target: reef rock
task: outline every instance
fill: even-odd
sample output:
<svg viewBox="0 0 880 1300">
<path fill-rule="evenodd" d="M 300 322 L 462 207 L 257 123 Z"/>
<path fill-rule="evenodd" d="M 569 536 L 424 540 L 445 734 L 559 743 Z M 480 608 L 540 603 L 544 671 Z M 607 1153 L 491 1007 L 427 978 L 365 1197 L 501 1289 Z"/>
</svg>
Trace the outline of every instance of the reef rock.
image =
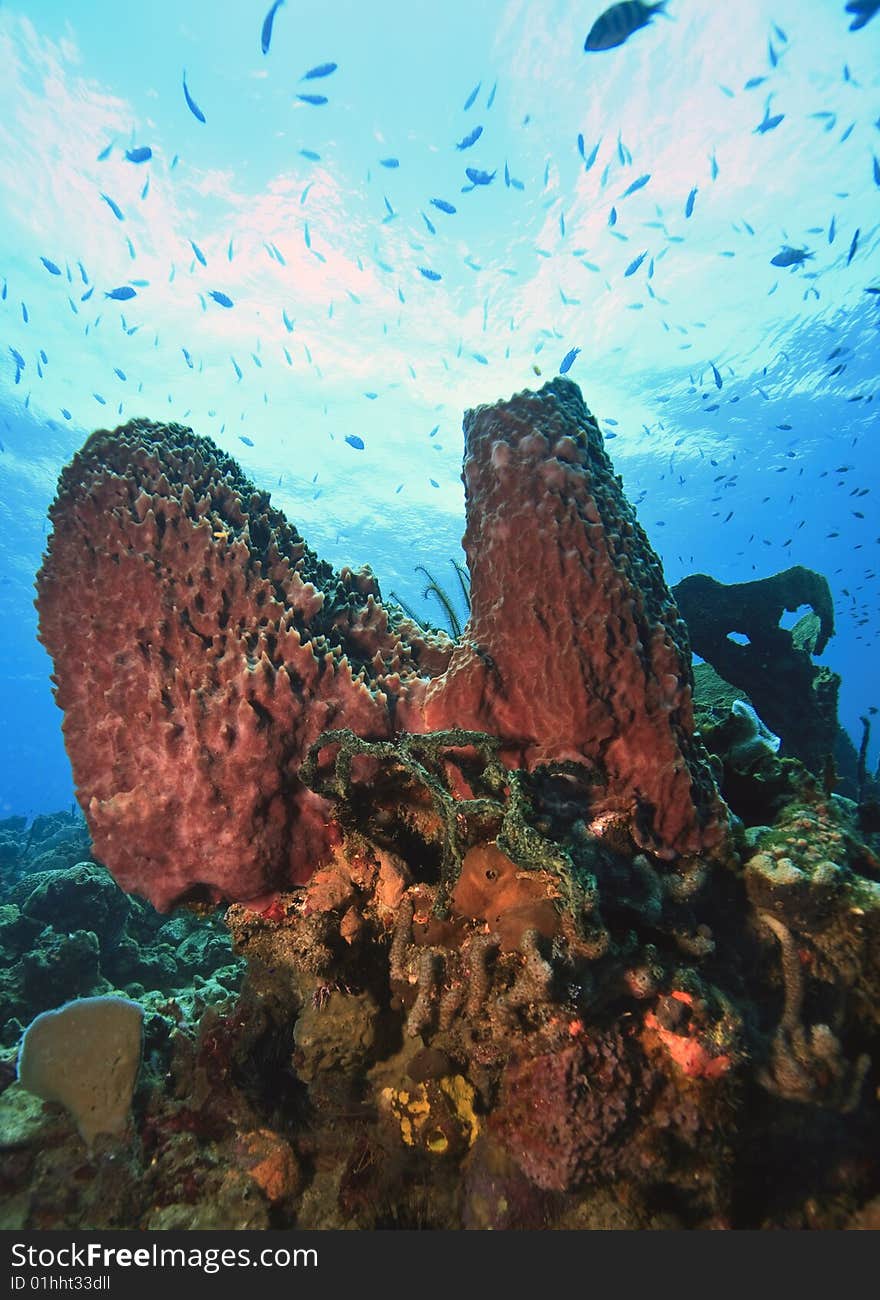
<svg viewBox="0 0 880 1300">
<path fill-rule="evenodd" d="M 764 579 L 728 586 L 700 573 L 684 579 L 672 589 L 686 621 L 694 650 L 728 682 L 746 692 L 763 722 L 782 739 L 782 754 L 799 758 L 813 773 L 821 773 L 827 757 L 835 753 L 838 741 L 837 704 L 840 677 L 829 669 L 812 664 L 812 656 L 821 654 L 834 632 L 833 603 L 826 578 L 808 569 L 799 565 Z M 807 604 L 815 613 L 789 631 L 779 625 L 784 609 L 793 612 Z M 747 638 L 746 644 L 736 641 L 732 633 Z"/>
</svg>

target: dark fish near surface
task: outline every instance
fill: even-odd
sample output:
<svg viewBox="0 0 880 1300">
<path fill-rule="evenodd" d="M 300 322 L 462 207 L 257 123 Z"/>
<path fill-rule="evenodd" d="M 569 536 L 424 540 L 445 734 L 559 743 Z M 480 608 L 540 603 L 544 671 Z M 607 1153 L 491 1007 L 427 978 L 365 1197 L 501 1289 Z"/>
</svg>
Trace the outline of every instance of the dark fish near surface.
<svg viewBox="0 0 880 1300">
<path fill-rule="evenodd" d="M 60 268 L 53 262 L 49 259 L 43 256 L 40 259 L 48 271 L 52 274 L 58 276 L 62 275 Z"/>
<path fill-rule="evenodd" d="M 226 294 L 221 291 L 215 291 L 210 291 L 208 296 L 224 308 L 229 308 L 233 307 L 233 300 Z"/>
<path fill-rule="evenodd" d="M 239 440 L 244 444 L 249 447 L 253 447 L 254 443 L 252 439 L 245 435 L 239 435 Z"/>
<path fill-rule="evenodd" d="M 261 31 L 261 46 L 262 52 L 265 56 L 269 51 L 274 20 L 276 13 L 285 0 L 275 0 L 264 19 Z"/>
<path fill-rule="evenodd" d="M 846 12 L 857 15 L 849 26 L 850 31 L 858 30 L 865 26 L 870 19 L 880 10 L 880 0 L 849 0 L 846 6 Z"/>
<path fill-rule="evenodd" d="M 185 70 L 183 71 L 183 90 L 186 102 L 193 115 L 202 123 L 206 123 L 205 115 L 192 97 L 187 86 Z"/>
<path fill-rule="evenodd" d="M 697 188 L 695 187 L 690 192 L 687 199 L 685 207 L 685 218 L 691 218 L 694 208 L 695 200 L 697 193 Z"/>
<path fill-rule="evenodd" d="M 713 362 L 711 365 L 716 386 L 720 390 L 722 387 L 722 378 L 717 368 Z"/>
<path fill-rule="evenodd" d="M 126 151 L 125 158 L 132 163 L 139 164 L 148 161 L 152 156 L 152 149 L 148 146 L 141 146 Z"/>
<path fill-rule="evenodd" d="M 197 259 L 205 268 L 207 265 L 206 257 L 200 248 L 191 239 L 190 241 L 191 247 Z"/>
<path fill-rule="evenodd" d="M 660 0 L 660 3 L 646 4 L 638 0 L 625 0 L 604 11 L 594 23 L 585 41 L 584 50 L 588 52 L 598 52 L 614 48 L 621 45 L 639 29 L 649 24 L 655 12 L 664 12 L 666 0 Z"/>
<path fill-rule="evenodd" d="M 854 234 L 848 254 L 846 264 L 848 267 L 851 262 L 857 250 L 860 232 L 860 229 L 857 229 Z"/>
<path fill-rule="evenodd" d="M 359 435 L 347 435 L 345 438 L 345 442 L 356 450 L 362 450 L 366 447 L 364 441 Z"/>
<path fill-rule="evenodd" d="M 635 273 L 641 265 L 647 255 L 647 250 L 643 252 L 629 264 L 624 273 L 625 277 L 629 277 Z"/>
<path fill-rule="evenodd" d="M 295 97 L 300 101 L 313 106 L 325 105 L 329 101 L 326 96 L 318 94 L 299 94 Z"/>
<path fill-rule="evenodd" d="M 806 249 L 796 249 L 784 244 L 782 248 L 771 260 L 771 265 L 782 267 L 788 267 L 798 265 L 804 262 L 807 258 L 811 258 L 815 255 Z"/>
<path fill-rule="evenodd" d="M 494 178 L 497 172 L 493 171 L 491 173 L 478 169 L 477 168 L 466 168 L 466 174 L 469 180 L 475 185 L 489 185 Z"/>
<path fill-rule="evenodd" d="M 137 296 L 135 289 L 129 286 L 121 286 L 105 293 L 105 298 L 121 301 L 127 301 Z"/>
<path fill-rule="evenodd" d="M 576 347 L 567 352 L 565 356 L 562 360 L 559 367 L 559 373 L 564 374 L 568 372 L 575 360 L 581 349 Z"/>
<path fill-rule="evenodd" d="M 418 268 L 423 277 L 431 281 L 438 281 L 442 278 L 441 274 L 431 269 L 423 267 Z"/>
</svg>

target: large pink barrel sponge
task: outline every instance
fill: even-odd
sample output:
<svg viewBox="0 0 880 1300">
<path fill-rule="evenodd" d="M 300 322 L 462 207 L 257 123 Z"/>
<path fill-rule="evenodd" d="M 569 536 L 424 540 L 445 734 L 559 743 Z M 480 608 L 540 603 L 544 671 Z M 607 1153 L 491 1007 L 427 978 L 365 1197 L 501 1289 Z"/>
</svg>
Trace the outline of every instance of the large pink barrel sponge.
<svg viewBox="0 0 880 1300">
<path fill-rule="evenodd" d="M 406 619 L 392 635 L 370 571 L 335 573 L 215 444 L 183 427 L 140 421 L 93 434 L 62 473 L 50 515 L 53 531 L 37 581 L 40 639 L 54 660 L 56 693 L 76 786 L 97 854 L 121 885 L 165 909 L 189 894 L 245 901 L 306 878 L 329 853 L 336 833 L 327 804 L 300 784 L 296 773 L 311 744 L 327 727 L 346 726 L 367 738 L 390 736 L 393 701 L 420 658 L 423 672 L 441 669 L 449 656 Z"/>
<path fill-rule="evenodd" d="M 660 560 L 652 549 L 604 449 L 602 437 L 575 384 L 559 377 L 536 392 L 522 392 L 508 401 L 470 411 L 465 418 L 466 551 L 471 575 L 471 622 L 444 675 L 428 685 L 422 723 L 428 730 L 453 725 L 482 730 L 503 739 L 506 762 L 524 768 L 569 760 L 586 765 L 599 776 L 596 801 L 587 817 L 596 826 L 606 814 L 623 814 L 637 843 L 662 858 L 698 853 L 720 842 L 727 816 L 693 733 L 691 654 L 686 627 L 664 580 Z"/>
</svg>

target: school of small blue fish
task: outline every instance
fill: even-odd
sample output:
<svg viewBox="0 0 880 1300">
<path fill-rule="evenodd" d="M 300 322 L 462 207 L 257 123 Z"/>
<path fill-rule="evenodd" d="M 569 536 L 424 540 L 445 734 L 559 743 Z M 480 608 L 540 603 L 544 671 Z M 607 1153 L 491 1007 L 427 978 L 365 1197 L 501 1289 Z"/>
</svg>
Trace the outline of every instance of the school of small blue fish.
<svg viewBox="0 0 880 1300">
<path fill-rule="evenodd" d="M 378 237 L 357 260 L 359 271 L 372 270 L 398 309 L 410 296 L 428 314 L 464 264 L 469 275 L 517 276 L 516 267 L 488 266 L 466 247 L 471 212 L 515 212 L 517 203 L 540 203 L 548 212 L 548 226 L 533 254 L 545 264 L 560 266 L 559 249 L 566 250 L 584 277 L 552 286 L 560 314 L 553 328 L 544 328 L 534 348 L 533 373 L 581 371 L 596 345 L 585 324 L 591 284 L 598 277 L 634 312 L 655 313 L 664 331 L 688 336 L 681 349 L 694 348 L 694 365 L 687 394 L 706 423 L 723 408 L 755 395 L 739 392 L 734 363 L 710 343 L 701 349 L 696 334 L 705 322 L 678 323 L 665 317 L 664 277 L 687 233 L 696 231 L 724 185 L 725 147 L 719 137 L 709 156 L 692 160 L 693 171 L 664 210 L 654 201 L 663 175 L 655 159 L 643 158 L 615 121 L 579 130 L 574 122 L 568 140 L 569 164 L 592 189 L 605 243 L 579 248 L 579 221 L 558 158 L 532 159 L 525 148 L 518 157 L 507 133 L 508 158 L 497 145 L 495 95 L 504 102 L 505 84 L 472 68 L 455 90 L 445 139 L 430 142 L 454 159 L 458 182 L 436 178 L 413 202 L 405 187 L 413 170 L 414 147 L 403 122 L 386 123 L 364 162 L 375 208 L 366 216 L 376 227 L 408 224 L 410 255 L 404 265 L 388 253 Z M 345 66 L 331 59 L 305 66 L 321 49 L 298 58 L 295 7 L 275 0 L 254 24 L 254 55 L 269 77 L 281 77 L 302 133 L 290 150 L 299 160 L 285 229 L 257 244 L 256 255 L 276 268 L 287 268 L 292 255 L 292 231 L 302 242 L 293 252 L 308 258 L 320 275 L 334 252 L 321 225 L 312 193 L 333 156 L 333 128 L 325 127 L 342 92 L 349 94 Z M 167 277 L 178 292 L 190 294 L 194 326 L 188 345 L 175 347 L 175 363 L 187 378 L 210 374 L 208 359 L 200 354 L 197 323 L 204 318 L 206 328 L 233 330 L 245 314 L 258 308 L 284 329 L 288 347 L 248 334 L 224 345 L 224 381 L 245 387 L 275 362 L 294 369 L 302 363 L 319 370 L 297 318 L 295 276 L 288 280 L 289 296 L 269 304 L 248 302 L 247 280 L 232 279 L 240 258 L 253 254 L 244 227 L 219 240 L 198 230 L 193 223 L 184 233 Z M 134 217 L 138 191 L 143 204 L 150 197 L 150 181 L 167 183 L 186 147 L 195 158 L 200 142 L 213 139 L 225 106 L 207 70 L 193 66 L 172 89 L 180 115 L 181 151 L 168 162 L 152 125 L 131 130 L 128 138 L 104 130 L 91 147 L 103 181 L 92 190 L 96 223 L 137 263 L 141 241 Z M 803 289 L 804 302 L 819 301 L 822 273 L 832 267 L 860 274 L 869 248 L 876 249 L 877 223 L 866 213 L 858 226 L 849 218 L 841 192 L 819 226 L 798 230 L 797 213 L 788 214 L 791 229 L 762 230 L 742 216 L 733 227 L 738 242 L 718 251 L 719 258 L 748 257 L 763 268 L 769 297 L 781 284 Z M 102 307 L 127 339 L 143 330 L 158 348 L 159 335 L 150 318 L 151 281 L 136 275 L 136 264 L 109 280 L 78 262 L 72 269 L 60 250 L 49 248 L 40 258 L 48 293 L 60 293 L 64 309 L 81 316 L 86 334 L 100 326 Z M 717 84 L 727 100 L 742 96 L 750 111 L 741 131 L 750 148 L 770 151 L 787 138 L 796 115 L 786 102 L 784 72 L 791 57 L 789 35 L 769 19 L 759 68 L 740 71 L 733 86 Z M 629 58 L 628 44 L 646 49 L 654 41 L 658 59 L 662 54 L 662 19 L 676 20 L 666 0 L 651 4 L 625 0 L 597 14 L 577 55 L 592 76 Z M 31 352 L 19 341 L 18 348 L 8 344 L 4 364 L 21 390 L 42 379 L 51 362 L 45 350 Z M 124 412 L 119 395 L 143 387 L 131 362 L 122 358 L 88 400 Z M 718 521 L 725 526 L 736 517 L 731 505 L 738 482 L 734 453 L 728 462 L 708 461 L 721 472 L 714 479 Z M 857 138 L 853 112 L 840 117 L 827 108 L 816 108 L 811 129 L 821 137 L 828 131 L 840 145 Z M 475 334 L 460 341 L 456 358 L 476 373 L 499 360 Z M 843 384 L 853 358 L 848 348 L 834 349 L 823 359 L 823 382 Z M 865 27 L 880 9 L 880 0 L 850 0 L 845 9 L 853 32 Z M 784 418 L 774 428 L 794 437 L 775 473 L 795 473 L 797 427 Z M 880 144 L 864 153 L 865 176 L 880 190 Z M 326 305 L 329 319 L 339 307 L 360 306 L 361 296 L 348 286 Z M 675 454 L 689 442 L 684 434 L 676 442 L 667 472 L 670 483 L 684 484 L 685 478 Z M 380 410 L 390 386 L 374 381 L 375 387 L 357 394 Z M 28 305 L 14 292 L 8 308 L 32 331 Z M 340 433 L 339 442 L 353 451 L 366 452 L 367 441 L 360 433 Z M 612 416 L 600 419 L 604 438 L 626 437 Z M 490 309 L 501 295 L 487 290 L 482 309 L 482 332 L 487 332 Z M 528 129 L 536 104 L 517 107 L 523 132 Z M 846 465 L 830 472 L 838 486 L 850 491 Z M 840 396 L 868 406 L 875 394 L 867 390 Z M 880 302 L 880 282 L 863 286 L 871 304 Z M 370 455 L 350 458 L 361 473 L 369 466 Z M 254 437 L 238 433 L 242 446 L 259 451 Z M 57 408 L 65 421 L 73 421 L 72 403 Z M 842 80 L 851 87 L 859 74 L 845 67 Z M 427 436 L 438 451 L 438 424 Z M 771 403 L 769 392 L 759 386 L 760 401 Z M 852 500 L 859 501 L 862 488 L 852 484 Z M 664 425 L 644 426 L 646 438 Z M 429 487 L 440 488 L 438 478 L 425 477 Z M 6 304 L 8 285 L 4 279 L 0 298 Z M 852 509 L 853 518 L 862 519 L 865 512 Z"/>
</svg>

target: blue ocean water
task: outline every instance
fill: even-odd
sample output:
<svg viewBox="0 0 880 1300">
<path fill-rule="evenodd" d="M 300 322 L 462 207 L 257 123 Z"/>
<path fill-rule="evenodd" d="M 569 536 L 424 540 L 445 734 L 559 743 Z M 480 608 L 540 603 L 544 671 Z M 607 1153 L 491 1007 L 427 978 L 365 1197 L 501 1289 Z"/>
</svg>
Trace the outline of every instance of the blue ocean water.
<svg viewBox="0 0 880 1300">
<path fill-rule="evenodd" d="M 147 6 L 41 1 L 0 7 L 0 705 L 0 816 L 67 806 L 73 789 L 32 601 L 57 474 L 91 430 L 141 416 L 189 423 L 224 446 L 330 563 L 371 564 L 381 583 L 437 623 L 419 564 L 455 587 L 449 559 L 462 559 L 461 413 L 544 381 L 568 361 L 672 585 L 693 571 L 739 583 L 801 563 L 826 575 L 834 591 L 837 634 L 820 660 L 841 673 L 840 719 L 858 745 L 861 715 L 880 701 L 878 677 L 878 326 L 880 322 L 880 16 L 855 32 L 842 0 L 717 3 L 677 0 L 616 48 L 585 52 L 584 40 L 604 5 L 550 0 L 281 4 L 267 41 L 262 6 L 158 0 Z"/>
</svg>

